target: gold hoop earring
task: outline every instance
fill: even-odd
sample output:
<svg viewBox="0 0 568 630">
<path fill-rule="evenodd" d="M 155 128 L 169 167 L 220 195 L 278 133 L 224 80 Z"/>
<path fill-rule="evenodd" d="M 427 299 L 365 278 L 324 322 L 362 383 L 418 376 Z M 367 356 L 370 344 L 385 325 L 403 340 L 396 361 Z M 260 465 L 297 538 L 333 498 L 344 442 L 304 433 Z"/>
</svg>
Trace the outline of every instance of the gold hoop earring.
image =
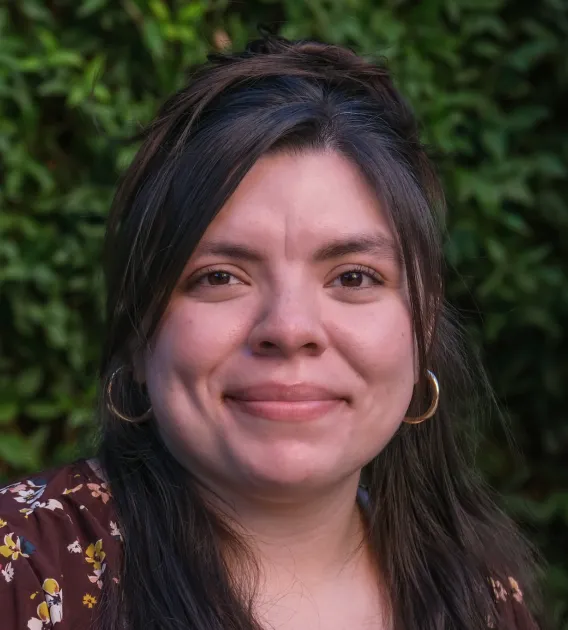
<svg viewBox="0 0 568 630">
<path fill-rule="evenodd" d="M 139 416 L 135 417 L 126 416 L 117 409 L 112 398 L 112 391 L 114 382 L 119 373 L 123 371 L 127 366 L 123 365 L 113 372 L 108 381 L 106 389 L 106 404 L 109 411 L 121 420 L 134 424 L 142 422 L 148 419 L 152 412 L 152 406 L 150 405 L 149 409 Z"/>
<path fill-rule="evenodd" d="M 432 417 L 435 413 L 438 407 L 439 402 L 440 390 L 439 384 L 437 379 L 433 372 L 426 370 L 427 376 L 433 390 L 434 396 L 431 405 L 425 413 L 417 417 L 405 417 L 404 422 L 411 424 L 419 424 Z"/>
</svg>

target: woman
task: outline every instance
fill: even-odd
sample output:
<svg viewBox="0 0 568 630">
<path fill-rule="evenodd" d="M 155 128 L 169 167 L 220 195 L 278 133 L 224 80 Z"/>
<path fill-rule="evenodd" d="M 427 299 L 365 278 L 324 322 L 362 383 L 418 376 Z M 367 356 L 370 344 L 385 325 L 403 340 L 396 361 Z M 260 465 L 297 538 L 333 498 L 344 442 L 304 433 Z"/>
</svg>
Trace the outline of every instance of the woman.
<svg viewBox="0 0 568 630">
<path fill-rule="evenodd" d="M 536 628 L 526 606 L 534 572 L 531 551 L 508 519 L 497 508 L 473 471 L 468 450 L 471 422 L 482 410 L 483 373 L 465 364 L 460 335 L 443 300 L 440 236 L 444 197 L 420 141 L 415 120 L 385 70 L 340 47 L 265 36 L 238 55 L 215 55 L 160 111 L 117 192 L 107 231 L 108 332 L 102 363 L 101 441 L 97 460 L 83 461 L 5 488 L 0 513 L 3 525 L 2 612 L 8 628 L 51 628 L 239 630 L 281 629 L 524 630 Z"/>
</svg>

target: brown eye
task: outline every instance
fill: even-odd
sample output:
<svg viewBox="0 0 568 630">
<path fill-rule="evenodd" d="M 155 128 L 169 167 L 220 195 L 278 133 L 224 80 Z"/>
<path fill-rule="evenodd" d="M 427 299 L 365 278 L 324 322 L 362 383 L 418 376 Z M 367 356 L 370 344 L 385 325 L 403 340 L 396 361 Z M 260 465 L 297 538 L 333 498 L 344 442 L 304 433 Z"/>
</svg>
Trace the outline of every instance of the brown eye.
<svg viewBox="0 0 568 630">
<path fill-rule="evenodd" d="M 384 282 L 382 277 L 373 269 L 365 267 L 355 267 L 338 275 L 331 284 L 330 286 L 353 289 L 361 289 L 370 288 L 382 285 Z"/>
<path fill-rule="evenodd" d="M 234 287 L 245 284 L 239 277 L 223 269 L 206 268 L 192 278 L 190 278 L 186 286 L 188 291 L 200 289 L 206 290 L 215 288 L 228 287 Z"/>
<path fill-rule="evenodd" d="M 227 285 L 230 284 L 231 278 L 231 274 L 221 271 L 215 271 L 208 274 L 201 279 L 207 281 L 205 282 L 211 286 Z"/>
<path fill-rule="evenodd" d="M 340 276 L 341 285 L 345 287 L 360 287 L 363 281 L 363 273 L 355 271 L 352 271 L 344 273 Z"/>
</svg>

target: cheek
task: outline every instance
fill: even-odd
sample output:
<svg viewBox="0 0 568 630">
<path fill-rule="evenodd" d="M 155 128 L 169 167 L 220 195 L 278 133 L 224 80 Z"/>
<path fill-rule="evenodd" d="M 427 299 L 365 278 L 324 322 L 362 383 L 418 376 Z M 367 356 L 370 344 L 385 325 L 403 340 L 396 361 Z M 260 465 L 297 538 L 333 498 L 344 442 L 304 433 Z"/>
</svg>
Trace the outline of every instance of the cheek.
<svg viewBox="0 0 568 630">
<path fill-rule="evenodd" d="M 214 417 L 217 411 L 217 403 L 220 399 L 223 369 L 240 349 L 249 329 L 250 309 L 235 308 L 236 304 L 216 304 L 196 303 L 182 297 L 171 304 L 162 321 L 145 357 L 146 382 L 154 410 L 162 429 L 182 440 L 190 433 L 194 439 L 196 432 L 206 431 L 200 418 Z"/>
<path fill-rule="evenodd" d="M 146 381 L 153 407 L 164 437 L 174 454 L 179 446 L 185 454 L 188 441 L 200 444 L 205 450 L 213 448 L 211 442 L 213 428 L 202 419 L 215 417 L 216 405 L 220 395 L 219 376 L 230 358 L 238 351 L 248 330 L 246 314 L 233 306 L 230 311 L 219 304 L 194 303 L 183 297 L 171 304 L 151 342 L 144 361 Z"/>
<path fill-rule="evenodd" d="M 333 322 L 334 336 L 337 340 L 337 344 L 348 361 L 367 384 L 380 383 L 387 383 L 393 380 L 414 381 L 415 363 L 415 348 L 411 317 L 403 300 L 397 297 L 390 297 L 380 302 L 346 313 L 338 313 Z"/>
<path fill-rule="evenodd" d="M 353 309 L 348 318 L 343 316 L 335 318 L 335 338 L 340 352 L 358 378 L 360 395 L 356 397 L 358 421 L 357 435 L 365 437 L 368 442 L 360 448 L 368 449 L 373 456 L 382 449 L 396 431 L 407 412 L 412 396 L 415 379 L 415 365 L 414 338 L 411 318 L 406 305 L 398 296 L 390 295 L 383 300 L 364 308 Z"/>
<path fill-rule="evenodd" d="M 221 367 L 223 363 L 241 344 L 248 328 L 248 318 L 243 309 L 231 308 L 229 312 L 219 304 L 202 304 L 190 302 L 182 298 L 171 306 L 166 314 L 153 342 L 146 363 L 147 370 L 151 372 L 157 369 L 170 373 L 174 372 L 186 379 L 200 379 Z"/>
</svg>

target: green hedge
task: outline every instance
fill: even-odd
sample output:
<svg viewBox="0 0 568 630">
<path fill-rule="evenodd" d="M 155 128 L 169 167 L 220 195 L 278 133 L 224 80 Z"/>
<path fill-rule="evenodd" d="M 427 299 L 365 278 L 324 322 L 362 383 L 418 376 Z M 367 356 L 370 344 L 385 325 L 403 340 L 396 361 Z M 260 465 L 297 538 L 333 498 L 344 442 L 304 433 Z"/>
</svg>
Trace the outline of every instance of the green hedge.
<svg viewBox="0 0 568 630">
<path fill-rule="evenodd" d="M 523 523 L 550 561 L 545 586 L 554 627 L 568 629 L 568 428 L 565 390 L 568 379 L 568 287 L 565 262 L 568 258 L 567 139 L 568 5 L 565 0 L 328 0 L 166 1 L 162 0 L 6 0 L 0 8 L 0 426 L 0 475 L 1 479 L 65 461 L 90 449 L 94 384 L 102 322 L 102 285 L 99 264 L 104 221 L 117 176 L 135 150 L 123 141 L 152 117 L 159 102 L 184 81 L 187 70 L 228 37 L 237 50 L 254 34 L 257 22 L 278 25 L 282 34 L 292 38 L 310 36 L 351 46 L 364 53 L 387 56 L 397 81 L 416 108 L 446 185 L 450 210 L 448 244 L 450 299 L 459 307 L 487 363 L 499 397 L 509 413 L 520 456 L 499 431 L 489 428 L 479 460 L 489 480 L 503 493 L 506 508 Z"/>
</svg>

